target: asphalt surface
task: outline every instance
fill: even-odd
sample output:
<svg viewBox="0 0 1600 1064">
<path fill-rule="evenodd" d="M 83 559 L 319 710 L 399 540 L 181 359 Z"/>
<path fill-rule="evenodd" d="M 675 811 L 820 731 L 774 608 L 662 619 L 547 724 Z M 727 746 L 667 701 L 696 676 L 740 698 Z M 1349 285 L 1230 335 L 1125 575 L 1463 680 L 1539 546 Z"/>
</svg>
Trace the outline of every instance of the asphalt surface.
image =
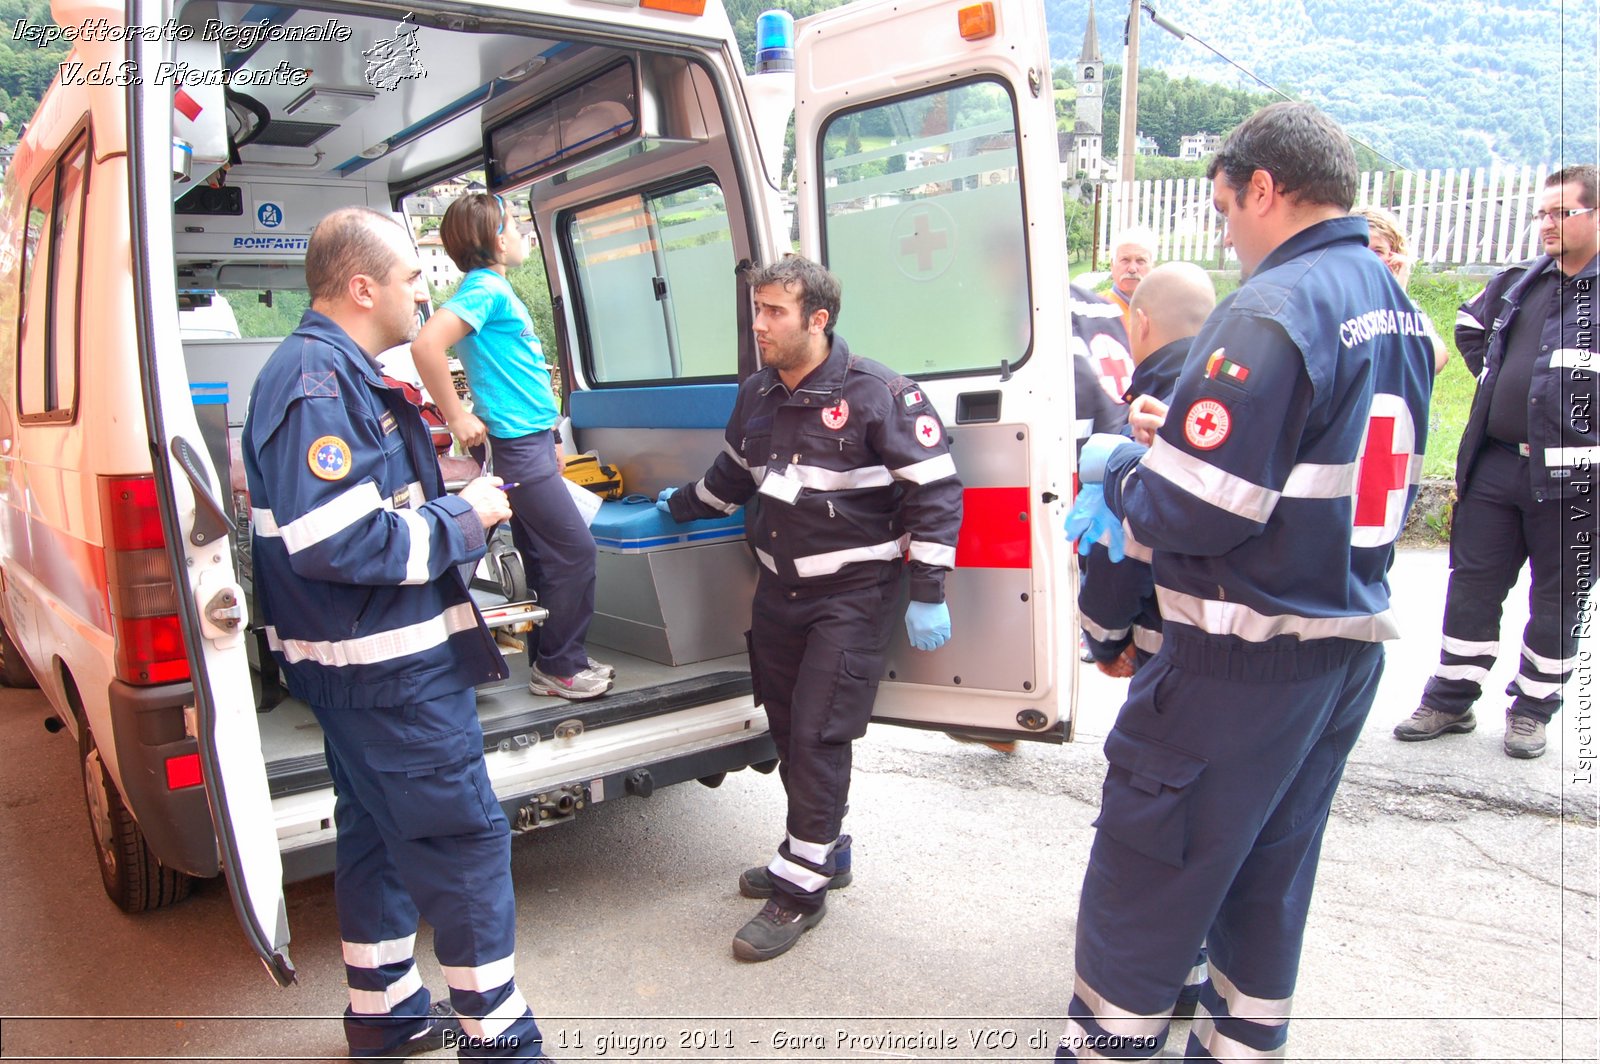
<svg viewBox="0 0 1600 1064">
<path fill-rule="evenodd" d="M 785 957 L 757 966 L 733 960 L 728 940 L 758 906 L 736 895 L 738 870 L 766 859 L 782 828 L 782 801 L 776 777 L 738 772 L 715 791 L 692 785 L 594 807 L 573 823 L 518 839 L 512 849 L 519 908 L 518 976 L 557 1060 L 1036 1060 L 1050 1057 L 1071 984 L 1074 913 L 1104 769 L 1100 748 L 1126 685 L 1089 671 L 1081 679 L 1077 742 L 1067 747 L 1026 746 L 1009 756 L 928 734 L 877 726 L 858 747 L 849 829 L 855 837 L 856 884 L 832 895 L 826 920 Z M 1378 703 L 1348 768 L 1327 834 L 1290 1028 L 1289 1059 L 1329 1061 L 1597 1060 L 1597 876 L 1594 677 L 1580 670 L 1544 759 L 1514 762 L 1500 751 L 1502 690 L 1515 665 L 1508 655 L 1490 678 L 1477 732 L 1422 744 L 1398 744 L 1388 733 L 1411 709 L 1435 658 L 1446 569 L 1442 551 L 1404 551 L 1393 574 L 1404 639 L 1392 644 Z M 291 885 L 287 893 L 299 985 L 280 991 L 246 948 L 221 882 L 210 881 L 173 909 L 129 918 L 102 895 L 90 848 L 73 744 L 41 727 L 47 709 L 36 692 L 0 692 L 0 1058 L 23 1060 L 323 1060 L 341 1053 L 342 968 L 329 878 Z M 1512 593 L 1503 644 L 1515 648 L 1526 611 L 1524 587 Z M 443 988 L 424 927 L 417 951 L 430 986 Z M 1166 1055 L 1181 1054 L 1185 1025 L 1175 1024 Z"/>
</svg>

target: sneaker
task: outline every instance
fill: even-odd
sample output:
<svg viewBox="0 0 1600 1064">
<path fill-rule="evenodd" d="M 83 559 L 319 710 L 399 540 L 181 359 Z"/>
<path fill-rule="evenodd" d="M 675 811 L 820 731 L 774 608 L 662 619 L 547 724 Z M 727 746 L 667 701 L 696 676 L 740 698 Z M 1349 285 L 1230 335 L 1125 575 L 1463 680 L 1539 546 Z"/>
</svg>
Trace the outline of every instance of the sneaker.
<svg viewBox="0 0 1600 1064">
<path fill-rule="evenodd" d="M 1475 729 L 1476 721 L 1470 709 L 1462 713 L 1450 713 L 1421 704 L 1411 716 L 1394 727 L 1393 734 L 1402 741 L 1412 742 L 1430 740 L 1449 733 L 1468 733 Z"/>
<path fill-rule="evenodd" d="M 611 679 L 616 676 L 616 671 L 614 666 L 608 663 L 601 662 L 591 657 L 586 657 L 586 670 L 592 672 L 596 673 L 606 678 Z"/>
<path fill-rule="evenodd" d="M 755 917 L 748 921 L 734 937 L 732 947 L 735 957 L 743 961 L 758 962 L 777 957 L 792 948 L 805 931 L 821 922 L 825 914 L 825 905 L 813 912 L 804 912 L 786 908 L 776 900 L 769 900 Z"/>
<path fill-rule="evenodd" d="M 1513 758 L 1524 759 L 1534 759 L 1543 755 L 1546 748 L 1546 723 L 1524 715 L 1520 715 L 1507 711 L 1507 724 L 1503 745 L 1504 752 Z"/>
<path fill-rule="evenodd" d="M 767 866 L 758 866 L 745 870 L 739 877 L 739 891 L 744 897 L 754 899 L 765 899 L 773 896 L 775 888 Z M 852 881 L 850 848 L 852 839 L 848 834 L 841 835 L 835 851 L 836 872 L 828 884 L 827 890 L 835 890 L 848 886 Z"/>
<path fill-rule="evenodd" d="M 552 696 L 576 701 L 599 697 L 610 690 L 614 681 L 610 678 L 587 668 L 568 678 L 548 676 L 535 665 L 532 670 L 529 691 L 536 695 Z"/>
<path fill-rule="evenodd" d="M 436 1001 L 430 1006 L 429 1024 L 401 1044 L 376 1052 L 362 1052 L 351 1050 L 350 1057 L 357 1058 L 375 1056 L 391 1058 L 435 1051 L 443 1048 L 448 1034 L 453 1034 L 458 1041 L 463 1035 L 463 1030 L 451 1004 L 444 1001 Z"/>
</svg>

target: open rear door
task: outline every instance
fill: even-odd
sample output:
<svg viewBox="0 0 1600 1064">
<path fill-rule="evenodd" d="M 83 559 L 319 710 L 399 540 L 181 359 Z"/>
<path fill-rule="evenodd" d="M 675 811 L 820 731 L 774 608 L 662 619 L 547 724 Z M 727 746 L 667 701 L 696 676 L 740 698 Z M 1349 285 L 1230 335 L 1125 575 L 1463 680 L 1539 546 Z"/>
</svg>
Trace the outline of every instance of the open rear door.
<svg viewBox="0 0 1600 1064">
<path fill-rule="evenodd" d="M 178 602 L 196 699 L 192 718 L 222 866 L 239 920 L 249 942 L 280 986 L 293 982 L 296 974 L 287 952 L 289 933 L 282 887 L 283 873 L 244 644 L 244 594 L 235 579 L 228 537 L 228 471 L 215 469 L 200 434 L 179 337 L 170 204 L 175 150 L 173 86 L 149 79 L 129 88 L 128 160 L 134 301 L 142 360 L 143 401 L 152 449 L 157 497 L 173 572 L 180 574 Z M 161 40 L 131 36 L 127 56 L 143 71 L 153 71 L 165 57 Z M 158 26 L 172 14 L 159 0 L 134 0 L 128 8 L 129 25 Z M 122 9 L 107 0 L 104 15 L 111 24 L 121 23 Z"/>
<path fill-rule="evenodd" d="M 948 590 L 954 637 L 936 653 L 914 652 L 898 626 L 875 715 L 881 720 L 1047 741 L 1065 738 L 1075 689 L 1075 565 L 1060 528 L 1070 496 L 1074 441 L 1064 225 L 1046 28 L 1040 0 L 996 0 L 964 7 L 946 0 L 887 0 L 851 3 L 796 24 L 796 161 L 802 250 L 835 271 L 844 286 L 839 330 L 854 350 L 916 379 L 944 418 L 965 490 L 965 517 Z"/>
</svg>

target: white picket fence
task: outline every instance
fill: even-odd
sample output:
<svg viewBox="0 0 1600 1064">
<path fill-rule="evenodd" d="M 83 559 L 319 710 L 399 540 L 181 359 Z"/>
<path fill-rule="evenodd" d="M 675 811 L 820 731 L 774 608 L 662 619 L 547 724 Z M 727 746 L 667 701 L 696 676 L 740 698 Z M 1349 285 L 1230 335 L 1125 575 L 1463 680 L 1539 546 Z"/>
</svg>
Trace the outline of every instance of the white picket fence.
<svg viewBox="0 0 1600 1064">
<path fill-rule="evenodd" d="M 1495 167 L 1491 168 L 1368 172 L 1361 175 L 1357 205 L 1382 205 L 1397 215 L 1418 262 L 1439 268 L 1475 265 L 1501 266 L 1538 255 L 1537 227 L 1529 219 L 1547 174 L 1547 167 Z M 1102 270 L 1107 266 L 1115 235 L 1128 225 L 1143 226 L 1157 233 L 1157 261 L 1185 260 L 1209 264 L 1237 264 L 1230 249 L 1221 249 L 1222 224 L 1211 202 L 1211 182 L 1203 178 L 1114 182 L 1103 187 L 1098 237 Z M 1123 223 L 1125 209 L 1131 211 L 1132 222 Z"/>
</svg>

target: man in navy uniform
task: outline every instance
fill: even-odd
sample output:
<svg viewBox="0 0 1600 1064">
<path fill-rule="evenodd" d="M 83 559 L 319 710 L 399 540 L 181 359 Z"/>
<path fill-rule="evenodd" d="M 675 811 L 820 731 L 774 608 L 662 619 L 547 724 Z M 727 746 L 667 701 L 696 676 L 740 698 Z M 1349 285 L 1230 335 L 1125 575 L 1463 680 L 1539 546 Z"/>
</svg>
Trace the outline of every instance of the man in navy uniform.
<svg viewBox="0 0 1600 1064">
<path fill-rule="evenodd" d="M 866 734 L 906 569 L 911 596 L 904 623 L 913 648 L 934 651 L 951 636 L 943 577 L 954 565 L 963 493 L 939 416 L 917 383 L 851 351 L 834 330 L 840 311 L 840 282 L 823 267 L 794 254 L 745 275 L 754 295 L 754 330 L 764 367 L 742 382 L 725 435 L 725 446 L 703 478 L 682 490 L 666 489 L 657 503 L 680 522 L 728 514 L 745 505 L 747 536 L 760 564 L 749 636 L 751 674 L 757 700 L 766 710 L 788 801 L 787 830 L 770 865 L 745 870 L 738 884 L 743 895 L 768 901 L 736 934 L 732 950 L 739 959 L 758 962 L 781 955 L 824 916 L 826 891 L 848 883 L 849 836 L 840 836 L 850 782 L 851 742 Z"/>
<path fill-rule="evenodd" d="M 1417 710 L 1393 730 L 1402 741 L 1423 741 L 1476 728 L 1472 708 L 1497 657 L 1502 605 L 1525 563 L 1531 564 L 1530 608 L 1511 694 L 1502 749 L 1512 758 L 1537 759 L 1546 749 L 1546 726 L 1562 704 L 1562 687 L 1574 669 L 1589 589 L 1577 569 L 1593 550 L 1596 523 L 1594 466 L 1600 462 L 1595 415 L 1595 386 L 1600 367 L 1593 325 L 1600 235 L 1596 166 L 1580 164 L 1548 176 L 1535 212 L 1544 255 L 1498 274 L 1479 295 L 1462 306 L 1456 330 L 1457 345 L 1479 380 L 1457 457 L 1457 501 L 1453 513 L 1440 664 L 1424 688 Z"/>
<path fill-rule="evenodd" d="M 1081 495 L 1068 532 L 1092 535 L 1122 521 L 1151 551 L 1164 632 L 1160 651 L 1137 675 L 1104 749 L 1110 764 L 1078 913 L 1074 988 L 1058 1057 L 1149 1058 L 1165 1041 L 1173 1003 L 1203 942 L 1211 954 L 1185 1056 L 1205 1060 L 1281 1055 L 1323 830 L 1337 783 L 1376 693 L 1385 640 L 1397 636 L 1385 578 L 1420 470 L 1432 379 L 1432 356 L 1420 319 L 1389 271 L 1366 249 L 1366 222 L 1348 217 L 1358 182 L 1353 150 L 1338 126 L 1307 104 L 1281 102 L 1256 112 L 1230 134 L 1209 166 L 1215 207 L 1224 218 L 1247 279 L 1211 316 L 1193 343 L 1168 416 L 1149 450 L 1120 436 L 1094 437 L 1083 451 Z"/>
<path fill-rule="evenodd" d="M 511 515 L 497 478 L 478 478 L 455 496 L 446 496 L 429 430 L 403 392 L 384 383 L 375 354 L 415 338 L 428 291 L 410 237 L 394 219 L 365 207 L 330 213 L 312 232 L 304 264 L 312 307 L 269 359 L 253 389 L 242 442 L 250 498 L 256 605 L 291 694 L 307 703 L 323 729 L 327 765 L 337 793 L 335 894 L 349 996 L 344 1025 L 351 1056 L 395 1056 L 455 1044 L 462 1059 L 542 1061 L 540 1032 L 514 978 L 515 916 L 508 825 L 487 776 L 473 685 L 506 677 L 503 660 L 469 597 L 460 568 L 485 554 L 486 531 Z M 453 1006 L 432 1002 L 412 956 L 420 914 L 428 919 Z"/>
</svg>

